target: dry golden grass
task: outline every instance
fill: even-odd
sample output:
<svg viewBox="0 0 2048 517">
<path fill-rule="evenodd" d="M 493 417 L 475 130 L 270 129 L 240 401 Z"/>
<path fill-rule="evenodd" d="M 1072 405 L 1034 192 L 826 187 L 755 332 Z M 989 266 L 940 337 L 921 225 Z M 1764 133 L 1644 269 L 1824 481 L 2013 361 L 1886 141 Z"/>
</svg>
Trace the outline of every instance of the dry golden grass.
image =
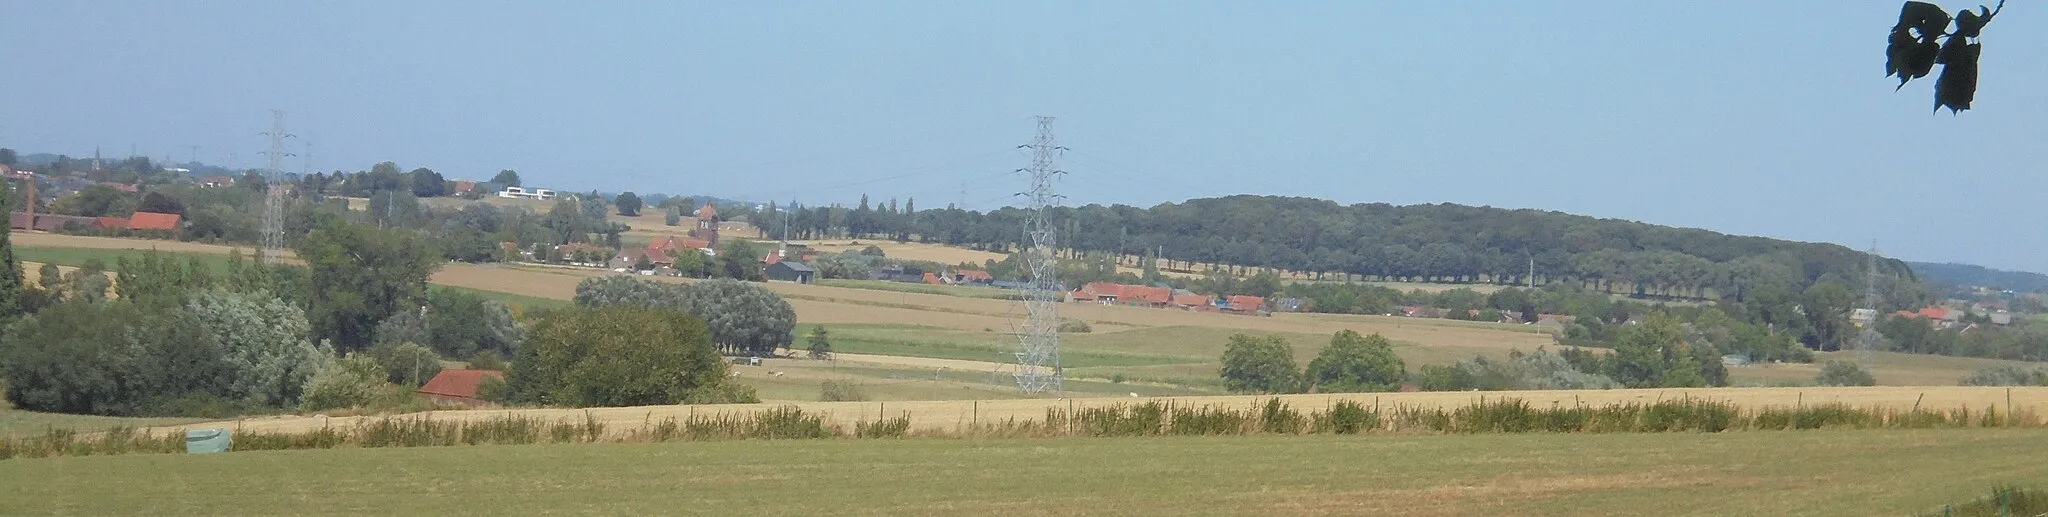
<svg viewBox="0 0 2048 517">
<path fill-rule="evenodd" d="M 1840 403 L 1861 407 L 1918 408 L 1942 410 L 1961 408 L 2007 410 L 2008 399 L 2013 410 L 2034 411 L 2048 410 L 2048 387 L 1999 388 L 1995 387 L 1838 387 L 1830 388 L 1721 388 L 1488 392 L 1434 392 L 1362 394 L 1290 395 L 1276 397 L 1295 408 L 1321 410 L 1343 399 L 1378 407 L 1453 408 L 1506 397 L 1522 399 L 1537 407 L 1642 403 L 1685 397 L 1725 401 L 1751 408 Z M 971 425 L 1006 420 L 1041 420 L 1049 409 L 1083 408 L 1163 400 L 1179 405 L 1248 409 L 1263 403 L 1275 396 L 1234 395 L 1148 398 L 1106 397 L 1101 398 L 862 402 L 817 402 L 567 409 L 508 409 L 435 411 L 420 414 L 439 420 L 474 421 L 509 415 L 578 422 L 587 417 L 606 423 L 610 431 L 622 433 L 665 419 L 725 413 L 750 413 L 791 405 L 822 414 L 833 423 L 851 428 L 857 421 L 907 414 L 917 430 L 957 431 Z M 325 426 L 346 426 L 379 416 L 331 417 L 317 415 L 256 418 L 180 426 L 241 428 L 244 432 L 305 432 Z"/>
</svg>

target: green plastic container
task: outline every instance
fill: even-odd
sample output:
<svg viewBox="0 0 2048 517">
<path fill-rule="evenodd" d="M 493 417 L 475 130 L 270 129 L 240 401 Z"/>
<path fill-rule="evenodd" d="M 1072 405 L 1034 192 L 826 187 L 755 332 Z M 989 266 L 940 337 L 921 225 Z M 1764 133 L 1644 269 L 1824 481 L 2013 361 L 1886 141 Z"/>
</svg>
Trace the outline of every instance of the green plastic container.
<svg viewBox="0 0 2048 517">
<path fill-rule="evenodd" d="M 201 430 L 188 430 L 186 434 L 186 446 L 188 454 L 227 452 L 231 447 L 232 443 L 230 430 L 222 429 L 203 429 Z"/>
</svg>

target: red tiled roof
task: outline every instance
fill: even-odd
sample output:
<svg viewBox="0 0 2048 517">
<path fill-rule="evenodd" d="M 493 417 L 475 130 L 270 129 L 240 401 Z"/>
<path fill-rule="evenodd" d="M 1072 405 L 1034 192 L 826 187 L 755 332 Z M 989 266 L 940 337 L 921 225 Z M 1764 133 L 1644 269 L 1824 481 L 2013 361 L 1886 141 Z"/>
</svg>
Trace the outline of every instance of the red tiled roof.
<svg viewBox="0 0 2048 517">
<path fill-rule="evenodd" d="M 171 214 L 148 212 L 135 212 L 130 219 L 130 227 L 137 230 L 177 230 L 180 220 L 180 216 L 176 214 Z"/>
<path fill-rule="evenodd" d="M 232 185 L 235 181 L 233 177 L 224 175 L 216 175 L 214 176 L 209 176 L 201 179 L 200 183 L 204 185 Z"/>
<path fill-rule="evenodd" d="M 718 213 L 717 210 L 713 204 L 707 203 L 696 211 L 694 215 L 700 219 L 713 219 L 718 217 Z"/>
<path fill-rule="evenodd" d="M 1901 310 L 1896 312 L 1895 315 L 1899 317 L 1911 319 L 1920 317 L 1921 316 L 1917 313 L 1910 311 Z"/>
<path fill-rule="evenodd" d="M 1245 295 L 1234 295 L 1227 298 L 1228 307 L 1232 310 L 1239 311 L 1255 311 L 1260 309 L 1264 306 L 1265 300 L 1261 297 Z"/>
<path fill-rule="evenodd" d="M 479 385 L 487 377 L 503 378 L 503 372 L 488 370 L 456 369 L 447 369 L 442 371 L 415 392 L 422 394 L 464 398 L 477 398 Z"/>
<path fill-rule="evenodd" d="M 476 183 L 474 181 L 466 180 L 458 180 L 454 182 L 454 192 L 465 193 L 470 192 L 475 190 Z"/>
<path fill-rule="evenodd" d="M 1121 300 L 1137 300 L 1152 303 L 1162 304 L 1169 303 L 1172 298 L 1172 290 L 1168 288 L 1143 286 L 1120 285 L 1122 292 Z"/>
<path fill-rule="evenodd" d="M 668 236 L 651 241 L 647 249 L 675 250 L 688 249 L 703 249 L 711 247 L 709 241 L 693 238 L 673 236 Z"/>
<path fill-rule="evenodd" d="M 930 272 L 926 272 L 923 276 L 924 283 L 934 285 L 940 285 L 943 283 L 938 276 Z"/>
<path fill-rule="evenodd" d="M 1933 306 L 1920 309 L 1920 314 L 1931 319 L 1947 319 L 1950 315 L 1951 310 L 1945 307 Z"/>
<path fill-rule="evenodd" d="M 125 229 L 130 228 L 130 222 L 128 219 L 116 217 L 97 217 L 98 227 L 109 229 Z"/>
<path fill-rule="evenodd" d="M 1199 295 L 1174 295 L 1171 302 L 1176 305 L 1191 307 L 1197 307 L 1213 305 L 1210 297 Z"/>
<path fill-rule="evenodd" d="M 962 278 L 972 281 L 989 281 L 993 279 L 991 274 L 986 271 L 962 269 L 955 272 Z"/>
</svg>

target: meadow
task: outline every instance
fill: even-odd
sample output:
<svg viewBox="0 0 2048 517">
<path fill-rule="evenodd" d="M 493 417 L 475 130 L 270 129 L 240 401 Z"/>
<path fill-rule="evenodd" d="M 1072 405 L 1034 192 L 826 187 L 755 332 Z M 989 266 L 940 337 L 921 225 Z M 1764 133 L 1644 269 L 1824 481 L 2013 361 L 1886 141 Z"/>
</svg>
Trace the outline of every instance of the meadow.
<svg viewBox="0 0 2048 517">
<path fill-rule="evenodd" d="M 2048 467 L 2034 453 L 2048 434 L 2044 429 L 1974 429 L 1966 430 L 1836 430 L 1732 433 L 1435 435 L 1429 436 L 1262 436 L 952 440 L 819 440 L 437 447 L 232 452 L 227 454 L 89 456 L 0 461 L 0 486 L 7 486 L 8 513 L 123 514 L 504 514 L 542 512 L 603 514 L 942 515 L 1008 510 L 1055 514 L 1242 515 L 1908 515 L 1980 497 L 1994 484 L 2048 485 Z"/>
</svg>

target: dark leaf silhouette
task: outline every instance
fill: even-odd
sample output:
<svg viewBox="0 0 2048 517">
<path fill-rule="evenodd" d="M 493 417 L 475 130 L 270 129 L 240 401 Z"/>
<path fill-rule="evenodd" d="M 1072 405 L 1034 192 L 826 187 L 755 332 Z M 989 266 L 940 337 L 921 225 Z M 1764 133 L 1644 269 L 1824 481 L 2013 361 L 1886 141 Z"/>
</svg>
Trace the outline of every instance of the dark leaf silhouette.
<svg viewBox="0 0 2048 517">
<path fill-rule="evenodd" d="M 1970 109 L 1976 91 L 1981 43 L 1977 41 L 1983 29 L 2002 8 L 2003 0 L 1996 9 L 1979 5 L 1978 11 L 1962 10 L 1952 19 L 1945 10 L 1934 4 L 1909 0 L 1902 6 L 1899 19 L 1888 36 L 1886 77 L 1897 76 L 1901 80 L 1896 91 L 1912 80 L 1930 75 L 1935 65 L 1943 66 L 1935 84 L 1936 110 L 1946 106 L 1954 113 Z M 1954 33 L 1946 32 L 1952 21 L 1955 27 Z"/>
</svg>

